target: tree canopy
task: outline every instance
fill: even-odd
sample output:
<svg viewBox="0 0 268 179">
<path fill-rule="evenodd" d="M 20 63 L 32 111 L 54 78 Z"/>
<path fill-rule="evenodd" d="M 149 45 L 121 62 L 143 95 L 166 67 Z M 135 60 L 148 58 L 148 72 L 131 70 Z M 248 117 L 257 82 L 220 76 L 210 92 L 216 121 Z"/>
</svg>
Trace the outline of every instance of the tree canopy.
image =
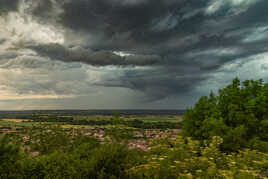
<svg viewBox="0 0 268 179">
<path fill-rule="evenodd" d="M 196 139 L 203 140 L 209 139 L 213 136 L 221 136 L 224 140 L 221 146 L 222 150 L 227 151 L 236 151 L 245 147 L 258 149 L 262 151 L 268 151 L 268 83 L 264 83 L 263 80 L 248 80 L 241 82 L 237 77 L 228 86 L 218 91 L 218 97 L 212 91 L 209 96 L 202 96 L 193 108 L 187 110 L 183 127 L 184 131 L 184 135 L 192 137 Z"/>
</svg>

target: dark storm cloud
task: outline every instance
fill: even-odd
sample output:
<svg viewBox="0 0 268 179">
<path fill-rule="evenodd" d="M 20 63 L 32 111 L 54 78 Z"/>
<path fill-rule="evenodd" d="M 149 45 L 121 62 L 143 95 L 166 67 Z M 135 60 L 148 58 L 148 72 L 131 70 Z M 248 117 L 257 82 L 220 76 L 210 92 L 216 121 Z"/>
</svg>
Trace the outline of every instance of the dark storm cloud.
<svg viewBox="0 0 268 179">
<path fill-rule="evenodd" d="M 0 0 L 0 15 L 2 15 L 9 12 L 10 11 L 16 11 L 18 7 L 19 0 Z"/>
<path fill-rule="evenodd" d="M 48 44 L 44 45 L 39 45 L 31 47 L 27 47 L 37 52 L 39 55 L 51 58 L 51 59 L 60 60 L 66 62 L 80 62 L 95 66 L 103 66 L 112 65 L 123 66 L 132 65 L 139 66 L 152 65 L 157 63 L 160 62 L 161 58 L 159 56 L 155 55 L 139 55 L 121 56 L 109 51 L 96 51 L 88 50 L 80 48 L 76 49 L 72 48 L 72 49 L 64 47 L 58 44 Z"/>
<path fill-rule="evenodd" d="M 235 26 L 242 28 L 241 27 L 247 28 L 251 25 L 267 25 L 268 16 L 267 14 L 268 2 L 264 0 L 257 1 L 259 2 L 255 4 L 250 7 L 249 8 L 247 12 L 245 12 L 241 15 L 234 18 L 234 21 L 238 23 L 240 23 Z"/>
<path fill-rule="evenodd" d="M 134 71 L 136 70 L 128 71 L 122 78 L 113 80 L 109 78 L 101 82 L 96 84 L 97 85 L 111 87 L 121 87 L 133 89 L 138 90 L 147 94 L 147 97 L 142 100 L 146 101 L 153 101 L 165 98 L 168 96 L 172 96 L 178 94 L 183 96 L 184 95 L 190 94 L 190 93 L 200 81 L 205 80 L 208 76 L 194 75 L 196 74 L 190 75 L 179 75 L 175 72 L 170 72 L 166 69 L 157 68 L 157 69 L 144 70 Z"/>
<path fill-rule="evenodd" d="M 263 53 L 268 52 L 268 0 L 262 0 L 251 1 L 245 0 L 228 0 L 224 1 L 210 0 L 60 0 L 27 0 L 32 6 L 28 12 L 38 21 L 43 24 L 48 24 L 64 30 L 65 36 L 65 45 L 45 43 L 27 46 L 27 48 L 35 51 L 38 55 L 65 62 L 80 62 L 95 66 L 105 66 L 109 65 L 120 66 L 144 66 L 140 68 L 126 69 L 120 77 L 105 79 L 96 85 L 106 86 L 123 87 L 145 92 L 150 100 L 162 99 L 168 96 L 179 95 L 189 93 L 204 81 L 228 63 L 234 63 L 239 59 L 244 58 L 250 61 L 249 57 Z M 112 52 L 122 52 L 135 55 L 123 57 Z"/>
<path fill-rule="evenodd" d="M 35 6 L 32 12 L 34 14 L 32 15 L 39 16 L 44 16 L 42 17 L 49 15 L 47 14 L 51 13 L 52 7 L 53 9 L 53 4 L 51 0 L 45 0 L 47 1 L 41 0 L 35 0 L 35 2 L 33 2 Z"/>
<path fill-rule="evenodd" d="M 0 60 L 4 60 L 3 59 L 7 60 L 16 58 L 18 55 L 16 53 L 12 52 L 4 52 L 0 53 Z"/>
<path fill-rule="evenodd" d="M 261 66 L 262 70 L 268 70 L 268 64 L 264 64 Z"/>
<path fill-rule="evenodd" d="M 150 53 L 163 55 L 178 54 L 182 54 L 196 50 L 206 50 L 210 48 L 220 48 L 244 45 L 240 43 L 246 34 L 240 34 L 230 37 L 224 37 L 230 33 L 247 28 L 249 31 L 259 26 L 264 25 L 267 21 L 268 15 L 265 10 L 268 8 L 268 3 L 263 0 L 251 6 L 247 11 L 236 14 L 236 12 L 230 12 L 233 7 L 229 4 L 225 5 L 212 15 L 208 15 L 204 13 L 205 9 L 211 4 L 209 0 L 194 1 L 192 0 L 188 1 L 180 0 L 176 1 L 160 0 L 119 1 L 115 0 L 110 1 L 102 0 L 97 1 L 91 0 L 79 0 L 66 2 L 63 6 L 64 11 L 60 18 L 60 23 L 67 27 L 77 31 L 81 31 L 95 35 L 100 34 L 104 35 L 101 40 L 89 45 L 91 48 L 101 50 L 122 50 Z M 196 39 L 182 44 L 176 44 L 189 35 Z M 124 33 L 128 33 L 127 38 L 120 38 Z M 240 11 L 235 9 L 233 11 Z"/>
<path fill-rule="evenodd" d="M 0 45 L 5 43 L 6 41 L 6 39 L 0 39 Z"/>
<path fill-rule="evenodd" d="M 118 47 L 124 47 L 126 40 L 120 41 L 120 34 L 129 32 L 129 35 L 127 39 L 127 43 L 137 44 L 135 46 L 144 45 L 152 45 L 156 43 L 164 42 L 178 34 L 182 36 L 189 34 L 204 20 L 202 13 L 198 13 L 194 14 L 190 21 L 187 21 L 187 17 L 183 17 L 196 8 L 200 9 L 205 7 L 208 1 L 180 0 L 177 1 L 159 0 L 120 1 L 114 0 L 109 1 L 103 0 L 94 1 L 96 0 L 78 0 L 76 1 L 70 1 L 63 5 L 64 12 L 60 18 L 60 22 L 65 26 L 74 30 L 82 31 L 87 33 L 100 34 L 104 35 L 104 38 L 111 40 L 112 39 L 115 44 L 104 43 L 102 42 L 95 44 L 95 48 L 110 48 L 114 45 L 118 45 Z"/>
</svg>

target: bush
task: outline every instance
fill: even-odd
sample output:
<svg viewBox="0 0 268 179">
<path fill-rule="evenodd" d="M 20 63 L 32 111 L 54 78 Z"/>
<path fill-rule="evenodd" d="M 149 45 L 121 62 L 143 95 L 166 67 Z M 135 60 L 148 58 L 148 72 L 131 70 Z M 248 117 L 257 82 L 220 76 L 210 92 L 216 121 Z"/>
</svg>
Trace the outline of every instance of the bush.
<svg viewBox="0 0 268 179">
<path fill-rule="evenodd" d="M 175 139 L 169 138 L 159 138 L 152 141 L 150 150 L 146 151 L 141 151 L 129 148 L 125 145 L 113 142 L 105 142 L 100 144 L 96 139 L 84 136 L 75 136 L 67 146 L 51 150 L 51 152 L 35 156 L 31 156 L 29 152 L 19 151 L 19 147 L 10 136 L 6 136 L 0 139 L 0 178 L 74 178 L 111 179 L 115 178 L 134 179 L 159 178 L 163 179 L 192 178 L 268 178 L 268 154 L 263 153 L 256 150 L 242 150 L 232 153 L 221 152 L 220 147 L 224 142 L 222 138 L 217 136 L 212 137 L 211 141 L 205 140 L 202 142 L 179 136 Z M 253 138 L 249 143 L 258 147 L 263 147 L 265 144 L 257 138 Z"/>
<path fill-rule="evenodd" d="M 195 139 L 204 140 L 209 139 L 213 136 L 220 136 L 224 139 L 224 143 L 221 145 L 221 149 L 225 151 L 236 151 L 245 147 L 257 148 L 263 151 L 268 151 L 266 147 L 259 147 L 268 145 L 264 142 L 268 142 L 268 83 L 264 84 L 262 80 L 255 81 L 253 80 L 244 81 L 241 85 L 240 79 L 235 78 L 231 84 L 224 88 L 219 90 L 219 95 L 215 96 L 212 91 L 209 97 L 203 95 L 193 108 L 188 110 L 185 115 L 185 120 L 183 125 L 184 135 L 191 136 Z"/>
<path fill-rule="evenodd" d="M 16 177 L 19 178 L 81 178 L 80 175 L 80 164 L 79 160 L 76 160 L 73 155 L 68 154 L 61 151 L 57 151 L 55 152 L 50 154 L 39 156 L 35 158 L 26 158 L 22 161 L 23 165 L 22 172 Z"/>
<path fill-rule="evenodd" d="M 147 161 L 141 165 L 135 166 L 128 170 L 129 176 L 134 179 L 139 178 L 148 179 L 155 178 L 159 179 L 196 178 L 260 178 L 267 178 L 268 174 L 268 155 L 254 150 L 243 150 L 233 153 L 228 154 L 220 151 L 220 145 L 224 142 L 222 138 L 215 135 L 210 141 L 205 141 L 203 146 L 199 141 L 195 141 L 189 138 L 185 139 L 179 137 L 175 140 L 166 139 L 156 141 L 152 149 L 146 157 Z"/>
<path fill-rule="evenodd" d="M 88 177 L 93 178 L 109 178 L 114 175 L 114 178 L 126 178 L 125 171 L 131 167 L 136 160 L 135 157 L 138 157 L 130 150 L 129 150 L 124 146 L 116 144 L 104 144 L 96 150 L 94 151 L 93 156 L 95 156 L 90 159 L 89 166 L 93 166 L 93 170 Z"/>
<path fill-rule="evenodd" d="M 19 164 L 18 162 L 21 157 L 20 153 L 19 152 L 19 145 L 14 144 L 10 144 L 10 138 L 6 135 L 0 137 L 0 178 L 10 178 L 14 177 L 14 176 L 17 171 Z"/>
</svg>

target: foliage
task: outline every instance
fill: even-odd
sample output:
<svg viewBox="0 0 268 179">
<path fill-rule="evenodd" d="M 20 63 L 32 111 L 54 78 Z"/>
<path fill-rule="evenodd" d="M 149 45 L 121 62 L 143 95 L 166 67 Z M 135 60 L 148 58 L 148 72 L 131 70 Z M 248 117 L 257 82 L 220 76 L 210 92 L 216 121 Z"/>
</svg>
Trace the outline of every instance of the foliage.
<svg viewBox="0 0 268 179">
<path fill-rule="evenodd" d="M 32 150 L 23 152 L 17 143 L 17 137 L 10 135 L 3 136 L 0 140 L 0 178 L 90 178 L 94 179 L 105 178 L 124 178 L 128 179 L 145 178 L 168 178 L 170 179 L 185 178 L 263 178 L 268 177 L 268 155 L 255 150 L 241 150 L 236 153 L 225 153 L 220 150 L 220 147 L 224 142 L 221 137 L 212 137 L 212 141 L 206 140 L 202 142 L 179 136 L 175 139 L 163 138 L 154 139 L 151 143 L 150 150 L 146 151 L 142 151 L 134 149 L 130 149 L 120 141 L 105 141 L 99 142 L 96 138 L 83 136 L 79 132 L 71 136 L 72 131 L 62 130 L 59 128 L 49 128 L 39 128 L 34 131 L 28 130 L 27 133 L 31 141 L 29 144 L 24 143 L 22 146 L 29 146 Z M 50 143 L 42 148 L 42 146 L 35 148 L 36 142 L 41 140 Z M 41 152 L 33 157 L 32 152 L 37 151 Z M 54 136 L 56 139 L 50 142 Z M 67 138 L 61 136 L 68 136 Z"/>
<path fill-rule="evenodd" d="M 10 137 L 7 135 L 3 136 L 0 136 L 0 178 L 8 178 L 13 177 L 18 167 L 18 160 L 19 160 L 21 156 L 19 152 L 19 145 L 15 144 L 11 144 Z"/>
<path fill-rule="evenodd" d="M 40 129 L 38 133 L 33 134 L 31 137 L 32 142 L 31 145 L 32 150 L 34 150 L 38 151 L 42 154 L 46 154 L 54 152 L 55 150 L 62 149 L 66 148 L 70 143 L 69 136 L 70 138 L 70 134 L 68 133 L 66 133 L 61 129 L 57 127 L 53 127 L 51 128 L 44 128 Z"/>
<path fill-rule="evenodd" d="M 148 120 L 147 119 L 145 123 L 143 120 L 137 119 L 128 120 L 122 119 L 119 116 L 118 112 L 115 111 L 114 117 L 110 119 L 93 119 L 89 120 L 83 119 L 77 119 L 75 120 L 71 117 L 66 117 L 50 115 L 46 116 L 39 116 L 37 115 L 32 117 L 31 120 L 34 122 L 42 122 L 59 123 L 63 123 L 73 125 L 82 125 L 95 126 L 116 125 L 124 125 L 130 127 L 138 128 L 143 129 L 179 129 L 181 126 L 179 122 L 169 121 L 164 119 L 155 121 L 153 119 L 152 121 Z"/>
<path fill-rule="evenodd" d="M 19 174 L 26 178 L 93 178 L 110 178 L 112 175 L 116 178 L 125 178 L 126 175 L 125 170 L 129 169 L 133 165 L 136 163 L 137 159 L 136 151 L 128 150 L 125 146 L 118 144 L 93 145 L 96 143 L 93 141 L 88 141 L 82 144 L 81 144 L 71 151 L 65 152 L 59 151 L 55 151 L 51 154 L 41 155 L 35 158 L 28 158 L 23 161 L 24 165 L 22 169 L 22 173 Z"/>
<path fill-rule="evenodd" d="M 235 78 L 231 84 L 224 88 L 219 90 L 219 95 L 216 97 L 212 91 L 209 97 L 204 96 L 195 104 L 194 108 L 188 110 L 185 115 L 185 120 L 183 126 L 185 136 L 190 136 L 196 139 L 202 140 L 209 139 L 213 136 L 220 136 L 225 140 L 221 146 L 221 149 L 227 151 L 236 151 L 242 148 L 247 147 L 258 149 L 262 151 L 268 151 L 268 84 L 263 84 L 262 80 L 255 81 L 253 80 L 244 81 L 241 85 L 240 79 Z"/>
<path fill-rule="evenodd" d="M 127 171 L 132 178 L 160 178 L 158 179 L 194 178 L 264 178 L 268 176 L 268 155 L 254 150 L 244 150 L 237 153 L 232 153 L 228 154 L 221 152 L 219 147 L 223 140 L 221 137 L 213 137 L 211 142 L 205 141 L 206 145 L 202 146 L 199 141 L 194 141 L 189 138 L 185 139 L 180 137 L 175 140 L 164 139 L 156 141 L 152 149 L 146 157 L 147 162 L 141 165 L 135 166 Z"/>
</svg>

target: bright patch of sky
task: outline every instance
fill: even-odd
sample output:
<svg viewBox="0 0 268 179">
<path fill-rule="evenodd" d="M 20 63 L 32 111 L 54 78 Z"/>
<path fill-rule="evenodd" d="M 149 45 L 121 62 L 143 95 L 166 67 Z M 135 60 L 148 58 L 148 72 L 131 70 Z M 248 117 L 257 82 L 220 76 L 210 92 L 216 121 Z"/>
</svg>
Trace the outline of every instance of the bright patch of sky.
<svg viewBox="0 0 268 179">
<path fill-rule="evenodd" d="M 238 77 L 241 81 L 253 79 L 254 80 L 262 79 L 267 82 L 268 80 L 268 53 L 263 53 L 261 54 L 260 54 L 241 59 L 239 59 L 234 63 L 229 63 L 220 68 L 216 73 L 212 74 L 210 78 L 208 80 L 204 81 L 195 89 L 199 94 L 206 95 L 209 93 L 209 90 L 215 91 L 216 93 L 219 88 L 223 88 L 231 82 L 233 78 Z"/>
<path fill-rule="evenodd" d="M 219 11 L 223 8 L 227 6 L 230 6 L 231 8 L 229 11 L 229 13 L 239 14 L 240 13 L 247 10 L 251 5 L 258 2 L 260 0 L 211 0 L 210 4 L 205 11 L 206 14 L 211 15 Z"/>
<path fill-rule="evenodd" d="M 246 37 L 243 41 L 243 42 L 247 43 L 259 41 L 267 38 L 268 36 L 268 26 L 261 26 L 263 27 L 259 27 L 253 30 L 253 32 Z"/>
<path fill-rule="evenodd" d="M 134 54 L 132 54 L 120 51 L 114 51 L 113 53 L 122 57 L 129 56 L 134 56 Z"/>
</svg>

